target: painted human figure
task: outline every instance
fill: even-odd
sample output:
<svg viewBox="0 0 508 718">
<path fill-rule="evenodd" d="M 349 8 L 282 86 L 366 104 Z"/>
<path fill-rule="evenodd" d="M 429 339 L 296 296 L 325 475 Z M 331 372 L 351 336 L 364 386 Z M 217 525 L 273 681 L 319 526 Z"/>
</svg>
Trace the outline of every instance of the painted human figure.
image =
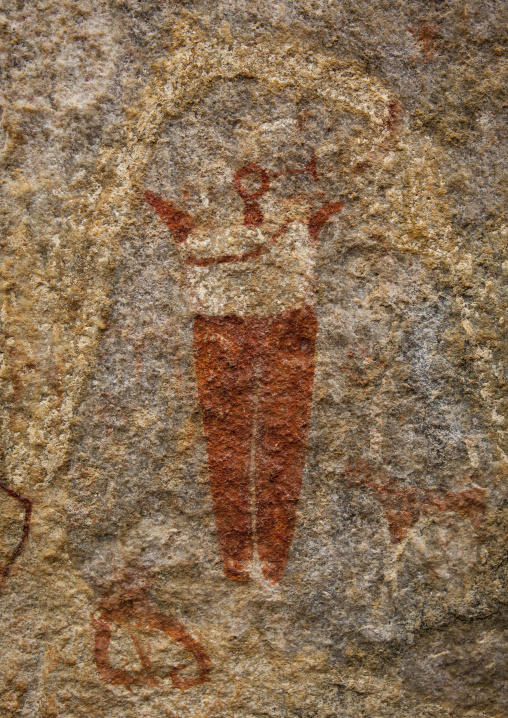
<svg viewBox="0 0 508 718">
<path fill-rule="evenodd" d="M 276 584 L 284 573 L 292 540 L 304 466 L 313 388 L 315 345 L 317 327 L 314 290 L 314 260 L 320 233 L 327 221 L 344 207 L 339 201 L 329 202 L 316 211 L 303 199 L 282 206 L 277 222 L 265 219 L 262 202 L 274 179 L 282 175 L 307 173 L 317 180 L 316 161 L 312 157 L 305 168 L 270 174 L 258 164 L 247 163 L 236 172 L 233 183 L 243 203 L 243 221 L 227 228 L 200 227 L 191 215 L 148 190 L 144 198 L 168 226 L 178 246 L 186 272 L 189 300 L 195 316 L 194 327 L 195 366 L 206 440 L 214 513 L 224 573 L 228 578 L 242 582 L 250 579 L 249 569 L 256 547 L 264 578 Z"/>
</svg>

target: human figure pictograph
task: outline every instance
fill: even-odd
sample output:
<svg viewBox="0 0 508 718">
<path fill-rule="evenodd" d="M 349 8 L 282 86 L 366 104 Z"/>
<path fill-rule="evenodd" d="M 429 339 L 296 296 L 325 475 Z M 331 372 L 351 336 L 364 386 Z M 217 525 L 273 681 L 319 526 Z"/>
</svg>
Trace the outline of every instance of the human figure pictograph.
<svg viewBox="0 0 508 718">
<path fill-rule="evenodd" d="M 249 162 L 238 169 L 232 182 L 243 204 L 243 226 L 232 229 L 237 238 L 243 230 L 246 247 L 255 235 L 254 247 L 238 252 L 195 253 L 199 245 L 190 241 L 197 230 L 196 224 L 189 214 L 148 190 L 144 197 L 170 229 L 174 241 L 184 250 L 182 259 L 187 273 L 190 300 L 195 309 L 194 332 L 194 354 L 198 388 L 206 441 L 214 513 L 224 573 L 230 579 L 241 582 L 250 580 L 249 568 L 256 548 L 264 578 L 275 584 L 281 579 L 287 564 L 302 481 L 311 408 L 317 323 L 314 307 L 313 274 L 314 257 L 320 233 L 326 223 L 344 208 L 340 201 L 327 202 L 316 210 L 310 207 L 293 218 L 288 211 L 277 226 L 267 225 L 261 201 L 270 188 L 272 179 L 288 174 L 307 174 L 317 179 L 316 161 L 313 155 L 305 168 L 270 173 L 259 165 Z M 231 312 L 219 306 L 229 277 L 213 275 L 211 271 L 226 265 L 251 266 L 254 276 L 261 265 L 273 268 L 282 288 L 282 311 L 266 314 L 260 290 L 259 312 Z"/>
</svg>

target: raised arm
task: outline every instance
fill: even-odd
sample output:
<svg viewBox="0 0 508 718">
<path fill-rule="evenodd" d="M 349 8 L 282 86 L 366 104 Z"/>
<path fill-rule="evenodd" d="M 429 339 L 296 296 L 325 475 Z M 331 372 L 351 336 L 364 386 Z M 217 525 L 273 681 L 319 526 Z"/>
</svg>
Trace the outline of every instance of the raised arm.
<svg viewBox="0 0 508 718">
<path fill-rule="evenodd" d="M 342 211 L 344 207 L 343 203 L 339 201 L 335 202 L 330 202 L 326 204 L 319 210 L 312 214 L 308 222 L 309 234 L 313 242 L 318 243 L 320 232 L 324 226 L 334 214 Z"/>
<path fill-rule="evenodd" d="M 178 209 L 171 203 L 162 199 L 162 197 L 150 191 L 144 192 L 144 198 L 157 213 L 162 220 L 168 225 L 172 233 L 173 238 L 175 242 L 180 243 L 184 242 L 195 227 L 194 221 L 191 215 Z"/>
</svg>

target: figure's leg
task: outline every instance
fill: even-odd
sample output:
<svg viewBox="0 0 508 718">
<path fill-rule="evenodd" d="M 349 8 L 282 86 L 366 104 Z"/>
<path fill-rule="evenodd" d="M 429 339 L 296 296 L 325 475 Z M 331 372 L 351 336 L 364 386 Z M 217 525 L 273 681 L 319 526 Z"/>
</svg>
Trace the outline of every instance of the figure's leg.
<svg viewBox="0 0 508 718">
<path fill-rule="evenodd" d="M 264 577 L 277 584 L 284 572 L 293 535 L 297 503 L 299 498 L 304 467 L 313 388 L 315 344 L 317 324 L 313 308 L 303 308 L 273 320 L 267 332 L 260 356 L 261 378 L 255 463 L 256 469 L 256 530 L 259 556 Z"/>
<path fill-rule="evenodd" d="M 254 416 L 254 383 L 253 360 L 245 320 L 235 317 L 207 317 L 197 316 L 194 325 L 194 346 L 197 381 L 205 433 L 212 495 L 216 526 L 224 571 L 227 577 L 239 581 L 249 580 L 247 567 L 253 553 L 250 471 L 252 428 Z"/>
</svg>

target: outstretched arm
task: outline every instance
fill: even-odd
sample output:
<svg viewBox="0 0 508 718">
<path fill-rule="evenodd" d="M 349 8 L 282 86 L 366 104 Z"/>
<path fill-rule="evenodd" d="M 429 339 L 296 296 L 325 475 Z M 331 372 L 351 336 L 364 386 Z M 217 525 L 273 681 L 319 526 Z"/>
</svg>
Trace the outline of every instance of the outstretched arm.
<svg viewBox="0 0 508 718">
<path fill-rule="evenodd" d="M 169 227 L 172 233 L 174 241 L 178 243 L 184 242 L 195 227 L 194 220 L 189 214 L 178 209 L 171 203 L 162 199 L 162 197 L 150 191 L 145 191 L 144 196 L 145 200 L 150 204 L 160 217 Z"/>
<path fill-rule="evenodd" d="M 330 202 L 325 205 L 319 210 L 312 214 L 308 223 L 309 233 L 313 242 L 318 242 L 320 233 L 323 227 L 333 215 L 339 212 L 344 208 L 344 204 L 339 201 L 335 202 Z"/>
</svg>

